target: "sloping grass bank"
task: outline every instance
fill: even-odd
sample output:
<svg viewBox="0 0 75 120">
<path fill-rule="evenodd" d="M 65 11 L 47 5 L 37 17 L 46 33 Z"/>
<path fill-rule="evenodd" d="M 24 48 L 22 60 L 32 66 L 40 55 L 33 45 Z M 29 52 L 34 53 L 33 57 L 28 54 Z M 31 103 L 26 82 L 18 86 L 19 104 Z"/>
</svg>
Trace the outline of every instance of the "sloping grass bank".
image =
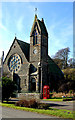
<svg viewBox="0 0 75 120">
<path fill-rule="evenodd" d="M 37 109 L 24 107 L 15 106 L 14 104 L 0 103 L 0 106 L 2 106 L 16 109 L 21 110 L 29 111 L 43 114 L 57 116 L 57 117 L 66 118 L 72 118 L 73 119 L 75 112 L 75 111 L 67 110 L 59 109 L 51 108 L 50 106 L 50 108 L 46 110 L 42 109 Z"/>
<path fill-rule="evenodd" d="M 55 101 L 55 102 L 59 101 L 60 102 L 64 100 L 62 99 L 44 99 L 42 100 L 49 101 Z"/>
<path fill-rule="evenodd" d="M 49 101 L 53 101 L 58 102 L 56 101 L 60 102 L 65 101 L 70 101 L 74 99 L 70 98 L 65 98 L 61 99 L 63 98 L 57 99 L 59 98 L 52 98 L 54 99 L 50 98 L 52 99 L 44 99 L 42 100 Z"/>
</svg>

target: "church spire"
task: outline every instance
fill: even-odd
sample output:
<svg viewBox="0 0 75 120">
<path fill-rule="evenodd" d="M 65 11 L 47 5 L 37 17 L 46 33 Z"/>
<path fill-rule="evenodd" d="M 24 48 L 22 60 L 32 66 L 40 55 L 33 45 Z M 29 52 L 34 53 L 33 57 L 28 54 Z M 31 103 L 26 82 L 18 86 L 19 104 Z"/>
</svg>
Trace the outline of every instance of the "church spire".
<svg viewBox="0 0 75 120">
<path fill-rule="evenodd" d="M 35 13 L 35 20 L 34 18 L 35 22 L 37 19 L 37 15 Z"/>
</svg>

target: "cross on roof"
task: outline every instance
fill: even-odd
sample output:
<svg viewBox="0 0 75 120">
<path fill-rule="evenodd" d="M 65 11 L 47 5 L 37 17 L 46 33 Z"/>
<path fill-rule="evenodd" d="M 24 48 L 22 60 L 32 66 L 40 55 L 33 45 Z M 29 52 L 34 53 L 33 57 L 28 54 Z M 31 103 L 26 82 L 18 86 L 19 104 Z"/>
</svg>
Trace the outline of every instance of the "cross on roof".
<svg viewBox="0 0 75 120">
<path fill-rule="evenodd" d="M 17 37 L 16 36 L 16 32 L 15 35 L 15 40 Z"/>
</svg>

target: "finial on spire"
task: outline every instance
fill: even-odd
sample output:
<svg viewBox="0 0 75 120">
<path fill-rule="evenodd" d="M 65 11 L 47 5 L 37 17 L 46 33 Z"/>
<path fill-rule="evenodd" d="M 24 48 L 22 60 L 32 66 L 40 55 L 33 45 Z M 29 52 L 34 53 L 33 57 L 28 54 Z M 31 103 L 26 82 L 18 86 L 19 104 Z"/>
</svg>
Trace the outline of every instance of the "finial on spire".
<svg viewBox="0 0 75 120">
<path fill-rule="evenodd" d="M 38 20 L 37 19 L 37 8 L 35 8 L 35 17 L 34 21 Z"/>
<path fill-rule="evenodd" d="M 37 8 L 35 8 L 35 15 L 37 15 Z"/>
</svg>

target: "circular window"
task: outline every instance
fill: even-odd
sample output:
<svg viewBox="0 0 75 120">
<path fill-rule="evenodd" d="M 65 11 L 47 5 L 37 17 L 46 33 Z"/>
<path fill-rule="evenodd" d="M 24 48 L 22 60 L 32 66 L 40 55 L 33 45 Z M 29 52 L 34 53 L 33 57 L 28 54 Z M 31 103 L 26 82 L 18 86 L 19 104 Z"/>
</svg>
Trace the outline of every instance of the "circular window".
<svg viewBox="0 0 75 120">
<path fill-rule="evenodd" d="M 15 73 L 18 72 L 19 68 L 20 70 L 21 64 L 21 59 L 19 55 L 17 54 L 15 54 L 11 56 L 9 60 L 8 65 L 10 71 Z"/>
</svg>

